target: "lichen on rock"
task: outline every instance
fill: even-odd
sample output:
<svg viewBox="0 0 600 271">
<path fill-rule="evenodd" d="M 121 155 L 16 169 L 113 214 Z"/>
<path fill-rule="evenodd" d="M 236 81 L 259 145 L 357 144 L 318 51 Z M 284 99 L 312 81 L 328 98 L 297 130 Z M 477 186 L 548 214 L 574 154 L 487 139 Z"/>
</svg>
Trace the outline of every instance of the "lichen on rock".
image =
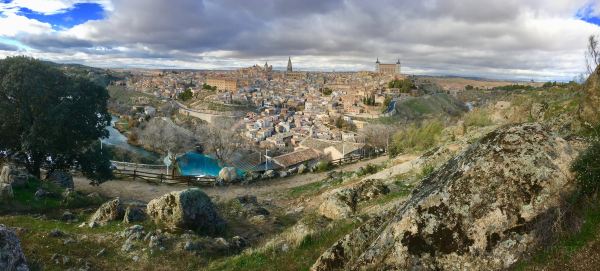
<svg viewBox="0 0 600 271">
<path fill-rule="evenodd" d="M 502 127 L 488 134 L 424 179 L 408 201 L 389 214 L 377 217 L 355 230 L 337 242 L 321 256 L 313 266 L 312 270 L 496 270 L 509 268 L 540 242 L 539 225 L 554 207 L 560 207 L 562 197 L 572 192 L 575 185 L 568 167 L 576 154 L 565 140 L 555 136 L 539 124 L 522 124 Z"/>
</svg>

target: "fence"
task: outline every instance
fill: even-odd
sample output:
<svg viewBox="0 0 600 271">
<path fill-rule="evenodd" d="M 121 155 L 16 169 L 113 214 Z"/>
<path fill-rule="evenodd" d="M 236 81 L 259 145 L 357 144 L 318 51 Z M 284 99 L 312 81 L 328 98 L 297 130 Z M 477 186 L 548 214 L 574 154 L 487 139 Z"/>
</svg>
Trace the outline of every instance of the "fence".
<svg viewBox="0 0 600 271">
<path fill-rule="evenodd" d="M 186 184 L 189 186 L 214 186 L 216 183 L 216 178 L 208 176 L 195 177 L 193 176 L 178 176 L 166 173 L 166 166 L 156 165 L 148 165 L 113 161 L 112 162 L 116 167 L 113 171 L 114 175 L 129 177 L 133 179 L 133 181 L 142 180 L 154 184 Z M 158 171 L 150 171 L 152 170 L 160 170 Z"/>
<path fill-rule="evenodd" d="M 387 153 L 386 149 L 380 149 L 378 150 L 371 151 L 365 154 L 361 153 L 361 154 L 350 155 L 350 156 L 337 159 L 331 161 L 331 165 L 338 166 L 355 162 L 362 160 L 375 158 L 386 154 Z"/>
</svg>

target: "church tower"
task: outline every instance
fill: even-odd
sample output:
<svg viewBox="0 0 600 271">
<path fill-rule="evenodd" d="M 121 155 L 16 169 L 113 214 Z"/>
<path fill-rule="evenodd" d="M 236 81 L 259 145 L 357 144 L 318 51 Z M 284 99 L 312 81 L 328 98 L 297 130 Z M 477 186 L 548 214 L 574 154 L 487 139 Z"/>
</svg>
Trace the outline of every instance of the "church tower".
<svg viewBox="0 0 600 271">
<path fill-rule="evenodd" d="M 293 70 L 292 66 L 291 57 L 289 57 L 288 60 L 287 68 L 287 72 L 292 72 Z"/>
<path fill-rule="evenodd" d="M 399 59 L 398 59 L 396 63 L 396 74 L 401 74 L 401 63 Z"/>
<path fill-rule="evenodd" d="M 378 74 L 380 71 L 380 62 L 378 58 L 377 57 L 377 61 L 375 63 L 375 70 Z"/>
</svg>

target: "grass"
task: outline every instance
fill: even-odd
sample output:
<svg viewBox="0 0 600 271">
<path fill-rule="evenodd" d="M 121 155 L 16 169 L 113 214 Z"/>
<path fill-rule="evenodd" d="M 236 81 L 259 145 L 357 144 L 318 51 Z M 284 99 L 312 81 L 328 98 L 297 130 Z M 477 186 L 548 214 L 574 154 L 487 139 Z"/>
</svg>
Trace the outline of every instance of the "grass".
<svg viewBox="0 0 600 271">
<path fill-rule="evenodd" d="M 408 152 L 424 151 L 432 147 L 439 142 L 439 138 L 445 126 L 440 121 L 434 120 L 424 122 L 419 125 L 413 124 L 405 129 L 398 132 L 393 136 L 392 144 L 390 146 L 390 155 L 394 156 L 401 153 Z"/>
<path fill-rule="evenodd" d="M 355 223 L 346 221 L 339 221 L 318 233 L 306 236 L 300 243 L 299 247 L 291 248 L 286 252 L 278 251 L 269 248 L 265 251 L 252 251 L 248 253 L 224 259 L 210 264 L 208 270 L 244 270 L 249 271 L 256 270 L 264 271 L 275 270 L 279 271 L 294 270 L 308 270 L 321 254 L 334 243 L 346 234 L 356 227 Z"/>
<path fill-rule="evenodd" d="M 493 124 L 493 123 L 489 115 L 489 113 L 481 109 L 475 109 L 465 114 L 464 119 L 464 126 L 467 127 L 483 127 L 488 126 Z"/>
<path fill-rule="evenodd" d="M 542 250 L 535 254 L 528 260 L 520 262 L 515 266 L 515 270 L 528 270 L 542 268 L 550 264 L 558 264 L 568 262 L 572 256 L 584 247 L 590 242 L 599 238 L 600 230 L 600 205 L 598 205 L 598 200 L 593 208 L 584 208 L 583 219 L 583 224 L 579 232 L 565 237 L 560 240 L 554 245 L 547 249 Z"/>
<path fill-rule="evenodd" d="M 303 195 L 313 194 L 319 191 L 321 188 L 323 184 L 320 180 L 317 182 L 311 183 L 291 188 L 288 195 L 292 198 L 296 198 Z"/>
</svg>

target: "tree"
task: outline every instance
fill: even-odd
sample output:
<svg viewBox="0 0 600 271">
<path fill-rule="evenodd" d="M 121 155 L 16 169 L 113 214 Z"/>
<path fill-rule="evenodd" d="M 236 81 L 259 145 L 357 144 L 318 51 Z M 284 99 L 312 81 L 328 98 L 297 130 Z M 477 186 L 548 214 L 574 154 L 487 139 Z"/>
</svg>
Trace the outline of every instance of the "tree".
<svg viewBox="0 0 600 271">
<path fill-rule="evenodd" d="M 110 164 L 107 155 L 100 150 L 99 138 L 108 137 L 108 131 L 104 128 L 110 124 L 111 117 L 107 110 L 108 93 L 106 89 L 81 76 L 66 76 L 59 69 L 41 61 L 26 57 L 10 57 L 0 61 L 0 152 L 4 152 L 17 163 L 25 166 L 30 173 L 40 178 L 40 168 L 45 167 L 50 171 L 69 168 L 75 166 L 94 182 L 98 183 L 111 177 Z"/>
<path fill-rule="evenodd" d="M 203 147 L 206 152 L 213 155 L 222 163 L 231 164 L 232 158 L 236 150 L 242 149 L 243 141 L 239 134 L 231 127 L 234 127 L 234 122 L 227 120 L 222 120 L 213 124 L 209 124 L 197 126 L 194 133 L 198 140 L 202 142 Z"/>
<path fill-rule="evenodd" d="M 193 94 L 191 90 L 189 88 L 184 91 L 178 94 L 178 99 L 184 101 L 186 101 L 192 98 L 193 98 Z"/>
<path fill-rule="evenodd" d="M 585 56 L 588 75 L 591 75 L 596 69 L 600 64 L 600 50 L 599 41 L 600 37 L 595 35 L 590 35 L 588 39 L 587 51 Z"/>
</svg>

